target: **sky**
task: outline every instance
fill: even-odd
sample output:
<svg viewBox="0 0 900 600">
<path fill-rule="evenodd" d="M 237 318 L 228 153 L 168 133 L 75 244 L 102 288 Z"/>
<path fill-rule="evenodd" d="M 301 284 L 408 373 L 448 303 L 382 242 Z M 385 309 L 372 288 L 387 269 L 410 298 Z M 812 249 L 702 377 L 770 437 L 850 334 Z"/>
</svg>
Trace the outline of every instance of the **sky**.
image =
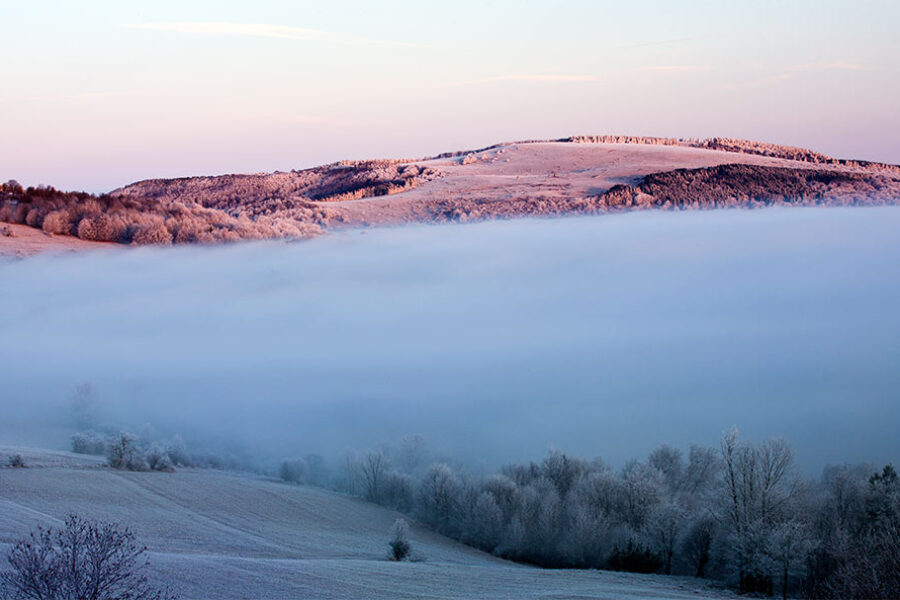
<svg viewBox="0 0 900 600">
<path fill-rule="evenodd" d="M 181 435 L 191 448 L 225 447 L 242 456 L 275 459 L 315 452 L 331 457 L 420 433 L 437 454 L 489 467 L 541 458 L 551 446 L 582 457 L 601 457 L 618 467 L 666 442 L 686 451 L 692 443 L 716 447 L 722 432 L 736 426 L 749 441 L 782 435 L 794 446 L 799 464 L 815 474 L 827 463 L 900 463 L 898 390 L 900 386 L 900 280 L 895 275 L 900 259 L 900 207 L 662 212 L 349 231 L 298 243 L 262 242 L 212 246 L 148 247 L 0 260 L 0 341 L 2 375 L 0 438 L 3 443 L 66 449 L 73 431 L 68 402 L 76 385 L 87 380 L 96 390 L 98 422 L 111 428 Z"/>
<path fill-rule="evenodd" d="M 101 192 L 144 178 L 302 169 L 341 159 L 421 156 L 504 141 L 605 133 L 683 137 L 730 136 L 808 147 L 831 155 L 900 163 L 900 4 L 892 1 L 769 1 L 701 2 L 572 0 L 555 2 L 468 0 L 448 2 L 388 1 L 188 1 L 122 2 L 114 0 L 50 1 L 0 2 L 0 125 L 5 143 L 0 148 L 0 179 Z"/>
</svg>

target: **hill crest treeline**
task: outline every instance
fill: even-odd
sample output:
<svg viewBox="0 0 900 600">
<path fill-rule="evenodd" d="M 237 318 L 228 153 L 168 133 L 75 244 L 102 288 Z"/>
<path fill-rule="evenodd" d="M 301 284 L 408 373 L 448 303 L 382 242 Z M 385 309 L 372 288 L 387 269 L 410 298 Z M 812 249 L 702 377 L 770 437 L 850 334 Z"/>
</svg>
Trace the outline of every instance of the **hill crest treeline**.
<svg viewBox="0 0 900 600">
<path fill-rule="evenodd" d="M 412 196 L 385 212 L 378 203 L 353 213 L 354 201 L 394 195 L 448 175 L 440 166 L 426 161 L 443 160 L 462 166 L 476 162 L 475 155 L 502 145 L 471 151 L 450 152 L 419 161 L 405 160 L 344 161 L 300 171 L 145 180 L 103 195 L 61 191 L 45 186 L 25 188 L 13 181 L 0 185 L 0 220 L 41 229 L 48 234 L 75 236 L 84 240 L 134 244 L 205 243 L 266 238 L 308 238 L 333 227 L 422 222 L 464 221 L 565 214 L 590 214 L 650 208 L 676 210 L 783 205 L 865 205 L 896 204 L 900 198 L 900 166 L 833 159 L 810 150 L 724 138 L 697 140 L 624 136 L 577 136 L 556 141 L 562 143 L 599 143 L 678 146 L 765 156 L 785 162 L 785 167 L 739 163 L 651 173 L 630 184 L 618 184 L 598 193 L 544 193 L 535 188 L 531 193 L 510 189 L 509 195 L 484 195 L 475 184 L 470 191 L 448 195 L 440 191 Z"/>
</svg>

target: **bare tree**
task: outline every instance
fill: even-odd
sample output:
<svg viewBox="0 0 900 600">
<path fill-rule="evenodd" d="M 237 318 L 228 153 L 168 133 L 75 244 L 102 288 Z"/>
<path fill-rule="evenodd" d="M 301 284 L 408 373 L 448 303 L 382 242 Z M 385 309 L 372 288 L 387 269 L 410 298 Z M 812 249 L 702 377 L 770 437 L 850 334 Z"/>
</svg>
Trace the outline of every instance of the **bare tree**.
<svg viewBox="0 0 900 600">
<path fill-rule="evenodd" d="M 715 485 L 717 477 L 721 470 L 721 461 L 714 449 L 691 445 L 689 455 L 688 464 L 685 470 L 682 486 L 682 492 L 692 496 L 698 496 L 708 489 Z"/>
<path fill-rule="evenodd" d="M 389 466 L 389 462 L 387 456 L 381 451 L 369 451 L 364 457 L 361 464 L 361 474 L 362 472 L 366 500 L 378 503 L 381 499 L 384 482 Z"/>
<path fill-rule="evenodd" d="M 686 519 L 684 511 L 681 507 L 671 501 L 655 505 L 649 516 L 647 523 L 647 530 L 663 559 L 665 574 L 671 574 L 672 561 L 674 556 L 677 542 Z"/>
<path fill-rule="evenodd" d="M 112 523 L 97 523 L 84 520 L 75 515 L 70 515 L 60 530 L 39 528 L 28 536 L 14 544 L 7 557 L 11 570 L 0 573 L 0 582 L 4 596 L 11 599 L 32 600 L 169 600 L 175 597 L 167 591 L 153 589 L 143 571 L 147 565 L 145 547 L 138 545 L 131 531 Z"/>
<path fill-rule="evenodd" d="M 716 528 L 716 523 L 714 519 L 706 514 L 698 518 L 690 525 L 682 541 L 682 551 L 693 569 L 695 577 L 702 578 L 706 576 L 706 568 L 710 561 L 712 546 Z"/>
<path fill-rule="evenodd" d="M 736 558 L 740 592 L 770 591 L 771 581 L 760 561 L 766 556 L 764 551 L 768 534 L 777 523 L 781 511 L 796 492 L 796 480 L 792 477 L 793 453 L 785 441 L 776 439 L 767 441 L 757 446 L 738 442 L 738 431 L 734 429 L 723 437 L 721 444 L 721 453 L 724 465 L 725 496 L 722 503 L 722 519 L 731 531 Z"/>
<path fill-rule="evenodd" d="M 668 491 L 673 494 L 679 490 L 682 482 L 684 468 L 682 458 L 682 453 L 677 449 L 667 445 L 662 445 L 651 453 L 647 460 L 649 466 L 657 470 L 662 474 L 665 485 Z"/>
<path fill-rule="evenodd" d="M 768 552 L 775 565 L 778 576 L 781 581 L 781 591 L 783 600 L 787 599 L 788 589 L 790 577 L 796 574 L 803 565 L 806 558 L 813 549 L 814 545 L 807 527 L 799 521 L 792 520 L 781 524 L 777 527 L 768 541 Z"/>
<path fill-rule="evenodd" d="M 424 521 L 433 525 L 438 531 L 446 534 L 456 530 L 462 492 L 462 483 L 454 471 L 448 466 L 444 464 L 436 464 L 430 468 L 420 483 L 418 495 L 418 505 L 419 511 Z"/>
</svg>

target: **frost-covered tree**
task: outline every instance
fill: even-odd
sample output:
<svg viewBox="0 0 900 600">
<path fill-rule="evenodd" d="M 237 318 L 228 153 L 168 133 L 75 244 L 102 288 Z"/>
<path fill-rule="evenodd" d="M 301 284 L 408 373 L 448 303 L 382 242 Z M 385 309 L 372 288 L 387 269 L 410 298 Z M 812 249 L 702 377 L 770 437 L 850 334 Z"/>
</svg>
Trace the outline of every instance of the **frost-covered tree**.
<svg viewBox="0 0 900 600">
<path fill-rule="evenodd" d="M 681 550 L 695 577 L 702 578 L 706 576 L 706 570 L 712 556 L 712 549 L 717 527 L 716 520 L 708 514 L 702 514 L 694 519 L 687 527 L 681 542 Z"/>
<path fill-rule="evenodd" d="M 552 448 L 544 460 L 542 466 L 542 472 L 544 476 L 552 482 L 558 494 L 561 498 L 565 498 L 582 476 L 586 470 L 586 466 L 583 461 L 569 457 L 565 454 Z"/>
<path fill-rule="evenodd" d="M 782 598 L 786 600 L 788 595 L 790 579 L 802 573 L 807 556 L 814 549 L 815 543 L 807 526 L 798 520 L 790 520 L 777 525 L 767 540 L 768 544 L 767 551 L 773 563 L 775 574 L 780 583 Z"/>
<path fill-rule="evenodd" d="M 467 513 L 467 518 L 463 528 L 463 534 L 461 538 L 464 542 L 488 552 L 493 552 L 501 542 L 503 531 L 505 525 L 502 511 L 497 503 L 494 495 L 487 491 L 482 491 L 477 497 L 474 504 Z"/>
<path fill-rule="evenodd" d="M 105 436 L 89 431 L 77 433 L 72 437 L 72 451 L 79 454 L 102 455 L 107 452 L 110 442 Z"/>
<path fill-rule="evenodd" d="M 310 484 L 323 487 L 329 484 L 330 473 L 324 457 L 318 454 L 312 453 L 304 457 L 307 467 L 307 478 Z"/>
<path fill-rule="evenodd" d="M 415 434 L 403 437 L 392 453 L 394 460 L 392 461 L 400 472 L 411 475 L 419 473 L 425 464 L 425 460 L 428 453 L 426 442 L 423 436 Z"/>
<path fill-rule="evenodd" d="M 657 553 L 662 557 L 665 574 L 672 574 L 672 563 L 675 553 L 676 547 L 686 520 L 685 510 L 673 502 L 665 502 L 654 506 L 649 515 L 645 529 Z"/>
<path fill-rule="evenodd" d="M 650 468 L 655 469 L 662 475 L 663 481 L 666 489 L 671 496 L 677 493 L 681 486 L 683 478 L 683 472 L 684 468 L 681 451 L 664 444 L 652 452 L 647 459 L 647 463 Z"/>
<path fill-rule="evenodd" d="M 787 443 L 779 439 L 768 440 L 756 446 L 739 442 L 736 428 L 724 436 L 721 443 L 721 454 L 724 466 L 724 487 L 720 514 L 732 537 L 739 587 L 742 592 L 771 592 L 771 579 L 768 575 L 765 550 L 769 534 L 784 516 L 783 510 L 794 496 L 797 489 L 796 480 L 792 474 L 793 454 Z"/>
<path fill-rule="evenodd" d="M 619 505 L 625 522 L 635 530 L 641 529 L 654 505 L 661 501 L 664 495 L 664 481 L 660 472 L 642 463 L 636 461 L 627 465 L 623 471 L 622 482 L 619 492 L 621 497 Z"/>
<path fill-rule="evenodd" d="M 368 501 L 379 503 L 382 498 L 384 482 L 390 466 L 388 458 L 384 452 L 379 450 L 367 452 L 360 463 L 360 470 L 364 487 L 364 496 Z"/>
<path fill-rule="evenodd" d="M 381 485 L 380 500 L 381 504 L 402 512 L 411 512 L 415 506 L 415 481 L 412 476 L 394 471 L 390 471 L 384 477 Z"/>
<path fill-rule="evenodd" d="M 445 464 L 437 464 L 429 468 L 419 485 L 418 498 L 418 505 L 419 513 L 423 521 L 433 526 L 437 531 L 447 534 L 453 534 L 458 532 L 459 515 L 463 494 L 463 487 L 462 482 L 452 468 Z"/>
<path fill-rule="evenodd" d="M 138 544 L 132 531 L 112 523 L 102 523 L 87 521 L 75 515 L 70 515 L 61 529 L 38 529 L 13 545 L 7 556 L 10 569 L 0 573 L 0 597 L 18 600 L 169 600 L 175 597 L 166 591 L 156 589 L 148 583 L 146 573 L 146 548 Z"/>
<path fill-rule="evenodd" d="M 391 531 L 391 538 L 389 543 L 390 551 L 389 558 L 394 561 L 402 561 L 409 558 L 412 548 L 409 538 L 409 527 L 406 521 L 402 518 L 398 518 L 393 525 Z"/>
<path fill-rule="evenodd" d="M 691 445 L 687 465 L 684 472 L 681 490 L 689 500 L 700 501 L 704 499 L 705 494 L 715 486 L 722 467 L 721 459 L 714 449 Z"/>
<path fill-rule="evenodd" d="M 144 458 L 147 465 L 152 471 L 171 472 L 175 472 L 174 464 L 169 455 L 167 450 L 159 443 L 153 443 L 145 453 Z"/>
<path fill-rule="evenodd" d="M 110 467 L 121 470 L 144 471 L 148 470 L 149 468 L 137 445 L 137 438 L 133 435 L 127 432 L 120 432 L 111 442 L 107 450 L 107 461 Z"/>
</svg>

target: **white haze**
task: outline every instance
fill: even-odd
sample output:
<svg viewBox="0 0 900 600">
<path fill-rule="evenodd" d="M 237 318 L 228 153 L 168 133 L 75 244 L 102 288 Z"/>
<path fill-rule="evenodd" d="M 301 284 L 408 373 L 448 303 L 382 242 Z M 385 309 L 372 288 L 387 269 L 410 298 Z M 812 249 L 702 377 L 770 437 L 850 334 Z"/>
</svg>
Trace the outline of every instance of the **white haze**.
<svg viewBox="0 0 900 600">
<path fill-rule="evenodd" d="M 620 464 L 659 445 L 715 444 L 723 430 L 736 424 L 746 437 L 784 436 L 792 442 L 803 465 L 814 470 L 829 462 L 898 460 L 900 378 L 900 208 L 654 213 L 348 232 L 301 243 L 267 242 L 214 247 L 147 248 L 0 261 L 0 442 L 65 447 L 73 430 L 69 408 L 72 387 L 86 380 L 95 385 L 103 422 L 134 429 L 150 422 L 159 432 L 231 447 L 233 451 L 265 459 L 311 452 L 333 455 L 419 432 L 437 451 L 487 465 L 539 457 L 550 446 Z"/>
</svg>

